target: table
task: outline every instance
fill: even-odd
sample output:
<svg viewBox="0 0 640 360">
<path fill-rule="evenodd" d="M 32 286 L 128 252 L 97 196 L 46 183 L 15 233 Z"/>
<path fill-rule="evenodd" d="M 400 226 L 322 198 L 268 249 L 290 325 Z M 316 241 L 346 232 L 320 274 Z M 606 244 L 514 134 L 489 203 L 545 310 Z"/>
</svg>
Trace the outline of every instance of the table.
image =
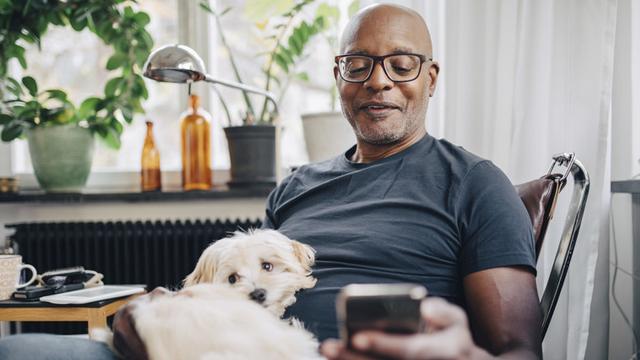
<svg viewBox="0 0 640 360">
<path fill-rule="evenodd" d="M 79 305 L 59 305 L 36 301 L 32 302 L 9 300 L 0 301 L 0 321 L 34 321 L 49 322 L 84 321 L 88 322 L 88 332 L 90 337 L 93 329 L 102 328 L 107 328 L 107 318 L 117 312 L 119 308 L 126 304 L 134 298 L 144 294 L 135 294 L 128 296 L 114 299 L 104 300 L 92 303 Z"/>
<path fill-rule="evenodd" d="M 633 179 L 635 180 L 612 181 L 611 186 L 611 193 L 626 193 L 631 194 L 632 200 L 632 248 L 633 274 L 640 274 L 640 179 Z M 640 325 L 640 280 L 635 276 L 632 280 L 633 284 L 633 324 L 634 328 L 638 329 Z"/>
</svg>

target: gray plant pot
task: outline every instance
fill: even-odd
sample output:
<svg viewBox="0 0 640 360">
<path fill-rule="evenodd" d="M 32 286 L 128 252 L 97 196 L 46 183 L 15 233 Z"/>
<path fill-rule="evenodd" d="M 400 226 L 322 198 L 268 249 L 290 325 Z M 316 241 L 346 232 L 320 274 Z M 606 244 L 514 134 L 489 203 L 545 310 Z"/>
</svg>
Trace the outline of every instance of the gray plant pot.
<svg viewBox="0 0 640 360">
<path fill-rule="evenodd" d="M 231 168 L 231 180 L 227 183 L 231 187 L 266 186 L 275 186 L 276 182 L 276 171 L 275 126 L 237 126 L 235 127 L 228 127 L 224 129 L 228 143 Z"/>
<path fill-rule="evenodd" d="M 30 155 L 36 178 L 42 189 L 48 192 L 80 192 L 85 185 L 91 170 L 94 150 L 94 137 L 90 130 L 73 125 L 38 127 L 30 129 L 27 133 Z"/>
</svg>

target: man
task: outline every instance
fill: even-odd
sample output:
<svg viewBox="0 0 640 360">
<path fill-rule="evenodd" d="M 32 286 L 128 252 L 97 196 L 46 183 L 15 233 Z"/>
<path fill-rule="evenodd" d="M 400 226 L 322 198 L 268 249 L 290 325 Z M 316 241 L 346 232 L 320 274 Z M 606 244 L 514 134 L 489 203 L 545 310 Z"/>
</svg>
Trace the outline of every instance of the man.
<svg viewBox="0 0 640 360">
<path fill-rule="evenodd" d="M 314 275 L 318 280 L 316 287 L 303 291 L 288 313 L 299 318 L 322 340 L 337 337 L 334 303 L 338 290 L 349 283 L 415 282 L 425 285 L 433 296 L 441 297 L 466 309 L 473 334 L 471 339 L 465 313 L 457 308 L 430 299 L 433 311 L 424 313 L 438 334 L 396 338 L 371 333 L 356 338 L 355 348 L 380 355 L 414 358 L 446 357 L 441 353 L 429 354 L 434 335 L 448 339 L 451 358 L 497 355 L 506 358 L 538 358 L 541 352 L 539 331 L 541 318 L 535 282 L 535 259 L 531 226 L 527 213 L 509 181 L 494 165 L 442 140 L 437 140 L 426 133 L 425 120 L 429 98 L 435 91 L 439 67 L 433 60 L 430 36 L 424 20 L 412 10 L 394 5 L 374 5 L 359 12 L 348 24 L 341 41 L 341 55 L 337 57 L 334 72 L 344 114 L 357 136 L 357 145 L 336 159 L 302 167 L 283 181 L 269 197 L 265 225 L 312 246 L 317 251 Z M 333 342 L 326 342 L 323 353 L 331 358 L 362 358 Z"/>
<path fill-rule="evenodd" d="M 411 282 L 424 284 L 433 296 L 443 298 L 464 308 L 470 322 L 461 308 L 435 298 L 424 302 L 423 315 L 429 324 L 429 334 L 399 337 L 375 333 L 362 333 L 354 338 L 354 347 L 361 352 L 349 352 L 338 342 L 325 341 L 322 352 L 331 359 L 363 359 L 367 356 L 424 359 L 482 358 L 498 355 L 502 358 L 536 358 L 540 356 L 540 313 L 535 284 L 535 260 L 531 227 L 526 211 L 505 176 L 492 164 L 444 141 L 435 139 L 426 133 L 425 120 L 429 97 L 434 94 L 439 67 L 432 59 L 431 41 L 426 24 L 419 15 L 407 8 L 389 5 L 376 5 L 362 10 L 349 23 L 344 33 L 334 74 L 341 98 L 343 111 L 356 133 L 358 145 L 331 161 L 302 167 L 283 181 L 268 199 L 265 227 L 278 229 L 288 236 L 313 246 L 317 253 L 314 275 L 318 280 L 316 287 L 300 293 L 288 314 L 297 317 L 322 340 L 336 337 L 335 296 L 341 287 L 349 283 Z M 113 356 L 105 346 L 94 342 L 40 335 L 0 341 L 0 358 L 37 358 L 36 351 L 46 356 L 58 354 L 63 358 L 76 358 L 65 352 L 69 348 L 78 352 L 78 358 L 109 359 Z"/>
</svg>

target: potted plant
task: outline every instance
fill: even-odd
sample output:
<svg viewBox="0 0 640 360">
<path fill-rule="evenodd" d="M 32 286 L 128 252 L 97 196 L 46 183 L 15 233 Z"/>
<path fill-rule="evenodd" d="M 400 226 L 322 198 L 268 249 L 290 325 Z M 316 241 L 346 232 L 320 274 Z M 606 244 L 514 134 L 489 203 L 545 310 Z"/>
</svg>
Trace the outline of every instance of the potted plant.
<svg viewBox="0 0 640 360">
<path fill-rule="evenodd" d="M 136 1 L 120 0 L 107 0 L 99 2 L 89 0 L 0 2 L 0 97 L 2 101 L 0 112 L 1 139 L 6 142 L 19 138 L 27 139 L 36 177 L 43 190 L 50 192 L 75 192 L 80 190 L 86 182 L 91 168 L 94 138 L 96 134 L 114 149 L 118 149 L 124 124 L 132 122 L 134 113 L 143 113 L 141 101 L 148 96 L 144 82 L 139 73 L 153 45 L 152 38 L 145 28 L 150 20 L 148 14 L 123 5 Z M 106 63 L 107 70 L 120 72 L 104 84 L 104 95 L 89 97 L 76 106 L 69 99 L 65 91 L 58 89 L 40 90 L 34 77 L 26 76 L 19 81 L 7 75 L 9 61 L 14 57 L 23 69 L 28 69 L 24 45 L 30 43 L 39 45 L 49 25 L 69 26 L 76 31 L 88 29 L 115 50 Z"/>
<path fill-rule="evenodd" d="M 296 65 L 307 56 L 306 50 L 312 39 L 326 30 L 331 22 L 337 22 L 333 8 L 326 4 L 321 4 L 311 20 L 304 20 L 302 11 L 315 1 L 311 0 L 302 0 L 296 2 L 285 11 L 268 19 L 266 23 L 256 24 L 257 29 L 264 34 L 264 38 L 267 49 L 258 54 L 264 61 L 262 69 L 265 77 L 264 90 L 276 93 L 277 102 L 280 103 L 284 97 L 290 80 L 294 78 L 308 80 L 307 73 L 297 71 Z M 241 126 L 229 126 L 224 129 L 228 141 L 231 165 L 231 185 L 275 184 L 276 132 L 277 115 L 270 106 L 266 98 L 260 107 L 254 107 L 247 93 L 242 93 L 246 109 Z M 206 1 L 200 1 L 200 7 L 215 17 L 218 32 L 222 45 L 228 53 L 235 80 L 241 83 L 246 83 L 241 75 L 221 24 L 221 18 L 231 10 L 231 7 L 219 12 L 212 9 Z M 273 1 L 255 0 L 250 5 L 263 9 L 279 5 Z M 216 92 L 226 113 L 229 125 L 233 123 L 225 102 L 220 93 Z"/>
</svg>

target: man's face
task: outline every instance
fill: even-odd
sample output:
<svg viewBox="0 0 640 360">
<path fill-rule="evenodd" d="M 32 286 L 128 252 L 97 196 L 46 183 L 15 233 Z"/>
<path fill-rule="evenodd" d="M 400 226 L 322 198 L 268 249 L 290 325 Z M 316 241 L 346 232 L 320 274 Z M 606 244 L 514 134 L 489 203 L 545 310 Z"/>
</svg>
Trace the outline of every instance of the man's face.
<svg viewBox="0 0 640 360">
<path fill-rule="evenodd" d="M 395 143 L 425 129 L 425 118 L 429 97 L 434 92 L 437 73 L 437 67 L 427 60 L 422 66 L 419 77 L 413 81 L 401 83 L 395 83 L 388 78 L 380 63 L 376 63 L 368 80 L 362 83 L 352 83 L 344 81 L 340 76 L 336 67 L 334 73 L 340 95 L 343 112 L 353 128 L 358 140 L 366 143 L 378 145 Z M 430 58 L 431 54 L 430 44 L 425 40 L 427 35 L 423 25 L 416 24 L 417 20 L 405 13 L 393 11 L 376 11 L 364 18 L 346 40 L 342 54 L 355 54 L 381 56 L 399 52 L 420 54 Z"/>
</svg>

